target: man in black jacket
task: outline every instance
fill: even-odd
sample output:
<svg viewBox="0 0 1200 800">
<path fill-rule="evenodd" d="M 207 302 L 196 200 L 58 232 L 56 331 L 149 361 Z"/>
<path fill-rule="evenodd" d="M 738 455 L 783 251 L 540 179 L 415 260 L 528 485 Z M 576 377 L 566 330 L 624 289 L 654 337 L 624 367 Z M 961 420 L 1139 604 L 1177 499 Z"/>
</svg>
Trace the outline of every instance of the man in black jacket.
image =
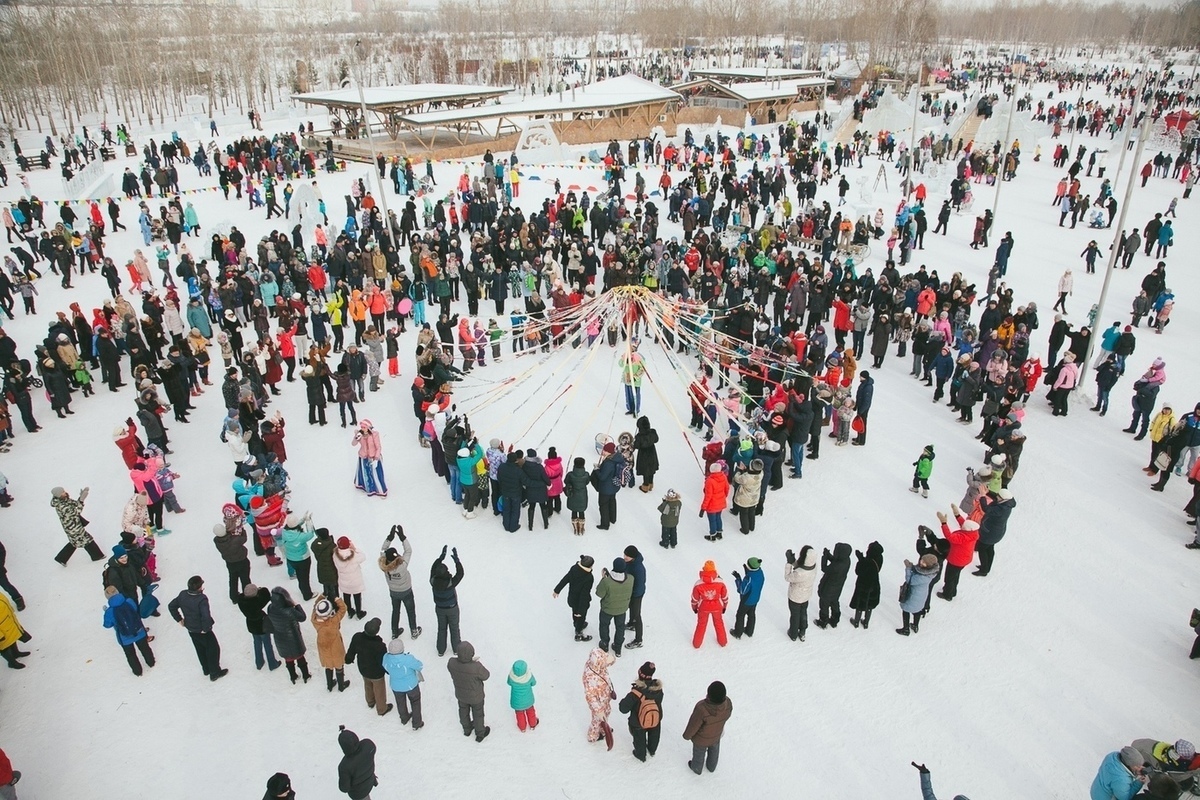
<svg viewBox="0 0 1200 800">
<path fill-rule="evenodd" d="M 251 566 L 246 546 L 247 536 L 243 528 L 232 534 L 223 522 L 213 525 L 214 544 L 227 568 L 229 579 L 229 595 L 232 602 L 239 603 L 240 593 L 251 585 L 250 576 Z"/>
<path fill-rule="evenodd" d="M 867 422 L 868 416 L 873 400 L 874 381 L 869 372 L 864 370 L 860 374 L 860 383 L 856 392 L 855 403 L 856 416 L 862 421 L 862 429 L 852 444 L 862 446 L 866 444 Z"/>
<path fill-rule="evenodd" d="M 272 672 L 282 665 L 275 655 L 265 610 L 271 599 L 271 593 L 265 588 L 257 587 L 253 584 L 248 584 L 241 595 L 236 599 L 236 603 L 246 619 L 246 626 L 253 639 L 256 667 L 260 671 L 265 663 Z"/>
<path fill-rule="evenodd" d="M 575 632 L 575 641 L 582 642 L 591 641 L 593 637 L 583 632 L 588 624 L 586 617 L 591 603 L 591 594 L 594 578 L 591 569 L 595 561 L 591 556 L 581 555 L 578 561 L 564 576 L 555 587 L 552 596 L 556 599 L 564 587 L 569 587 L 567 601 L 572 613 L 572 619 Z"/>
<path fill-rule="evenodd" d="M 791 478 L 802 479 L 802 468 L 804 457 L 804 446 L 809 440 L 814 414 L 813 406 L 803 394 L 799 394 L 794 389 L 790 394 L 787 410 L 789 419 L 791 424 L 788 435 L 788 441 L 792 464 Z"/>
<path fill-rule="evenodd" d="M 347 795 L 353 800 L 370 800 L 371 790 L 379 783 L 375 774 L 375 761 L 376 745 L 371 739 L 360 739 L 356 734 L 343 726 L 339 726 L 338 742 L 344 755 L 338 766 L 338 778 L 339 790 Z"/>
<path fill-rule="evenodd" d="M 514 532 L 520 529 L 520 510 L 524 492 L 528 479 L 523 469 L 524 457 L 520 451 L 508 453 L 506 461 L 497 470 L 497 484 L 498 495 L 502 501 L 503 526 L 506 531 Z"/>
<path fill-rule="evenodd" d="M 663 689 L 661 682 L 653 677 L 657 667 L 651 662 L 647 662 L 639 668 L 637 680 L 633 683 L 629 692 L 620 702 L 618 706 L 619 711 L 629 715 L 628 727 L 633 739 L 633 755 L 642 762 L 646 761 L 647 754 L 652 756 L 656 753 L 661 733 Z"/>
<path fill-rule="evenodd" d="M 372 617 L 365 625 L 363 630 L 352 637 L 345 657 L 346 663 L 357 663 L 363 682 L 366 703 L 369 708 L 374 708 L 379 716 L 384 716 L 392 710 L 393 705 L 387 702 L 388 690 L 385 671 L 381 662 L 387 651 L 387 646 L 378 634 L 381 627 L 381 619 Z"/>
<path fill-rule="evenodd" d="M 204 581 L 199 575 L 189 578 L 186 591 L 182 592 L 168 604 L 168 610 L 173 619 L 188 630 L 204 674 L 214 682 L 225 676 L 229 670 L 220 667 L 220 650 L 219 643 L 212 631 L 213 622 L 208 599 L 203 593 Z"/>
<path fill-rule="evenodd" d="M 452 559 L 455 565 L 455 572 L 452 576 L 445 562 L 448 546 L 444 546 L 439 557 L 431 567 L 430 580 L 438 625 L 437 643 L 436 647 L 439 657 L 445 654 L 448 634 L 452 650 L 456 652 L 460 643 L 459 624 L 459 609 L 456 588 L 464 576 L 464 570 L 455 547 L 452 552 Z"/>
</svg>

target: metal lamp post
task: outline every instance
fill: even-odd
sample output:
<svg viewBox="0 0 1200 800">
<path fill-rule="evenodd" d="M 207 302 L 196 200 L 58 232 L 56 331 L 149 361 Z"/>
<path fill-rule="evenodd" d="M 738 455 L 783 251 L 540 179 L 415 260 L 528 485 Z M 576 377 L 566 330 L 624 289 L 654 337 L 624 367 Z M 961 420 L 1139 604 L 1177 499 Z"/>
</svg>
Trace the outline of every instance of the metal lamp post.
<svg viewBox="0 0 1200 800">
<path fill-rule="evenodd" d="M 379 191 L 378 199 L 383 212 L 383 228 L 387 235 L 388 243 L 392 244 L 392 237 L 391 218 L 381 177 L 378 174 L 378 156 L 368 118 L 363 87 L 365 71 L 365 54 L 361 40 L 356 40 L 355 47 L 360 56 L 358 67 L 357 84 L 362 119 L 365 128 L 371 156 L 370 172 L 374 178 Z"/>
</svg>

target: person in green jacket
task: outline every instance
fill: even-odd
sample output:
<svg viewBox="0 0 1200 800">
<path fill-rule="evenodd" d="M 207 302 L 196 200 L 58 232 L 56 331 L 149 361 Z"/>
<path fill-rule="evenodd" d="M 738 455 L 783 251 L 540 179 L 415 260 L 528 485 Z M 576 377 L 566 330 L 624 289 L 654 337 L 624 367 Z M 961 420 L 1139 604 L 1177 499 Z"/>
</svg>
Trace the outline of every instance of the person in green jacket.
<svg viewBox="0 0 1200 800">
<path fill-rule="evenodd" d="M 529 670 L 525 661 L 517 660 L 513 665 L 507 680 L 510 690 L 510 705 L 515 713 L 517 725 L 520 731 L 524 732 L 528 729 L 536 729 L 539 723 L 536 713 L 533 687 L 537 684 L 536 679 Z"/>
<path fill-rule="evenodd" d="M 915 468 L 912 484 L 909 491 L 916 493 L 920 490 L 922 497 L 928 497 L 929 490 L 928 479 L 932 472 L 932 465 L 935 457 L 934 447 L 931 443 L 925 447 L 917 461 L 912 464 Z"/>
<path fill-rule="evenodd" d="M 674 489 L 669 489 L 657 509 L 660 513 L 661 535 L 660 546 L 664 548 L 674 548 L 677 544 L 677 530 L 681 509 L 681 498 Z"/>
<path fill-rule="evenodd" d="M 609 652 L 610 624 L 615 622 L 615 631 L 612 641 L 614 655 L 620 656 L 624 642 L 626 619 L 635 583 L 625 573 L 625 561 L 619 557 L 614 559 L 612 570 L 602 570 L 603 576 L 597 587 L 595 594 L 600 598 L 599 629 L 599 649 Z"/>
<path fill-rule="evenodd" d="M 281 537 L 282 546 L 289 570 L 295 573 L 304 601 L 310 600 L 314 596 L 310 583 L 310 574 L 312 561 L 309 551 L 309 542 L 316 537 L 309 512 L 303 515 L 292 513 L 287 518 Z"/>
<path fill-rule="evenodd" d="M 565 475 L 563 480 L 565 493 L 567 497 L 566 505 L 571 514 L 571 521 L 574 534 L 578 536 L 584 534 L 586 527 L 586 521 L 585 514 L 588 507 L 588 488 L 590 484 L 590 474 L 586 468 L 584 458 L 576 457 L 573 461 L 572 470 Z"/>
</svg>

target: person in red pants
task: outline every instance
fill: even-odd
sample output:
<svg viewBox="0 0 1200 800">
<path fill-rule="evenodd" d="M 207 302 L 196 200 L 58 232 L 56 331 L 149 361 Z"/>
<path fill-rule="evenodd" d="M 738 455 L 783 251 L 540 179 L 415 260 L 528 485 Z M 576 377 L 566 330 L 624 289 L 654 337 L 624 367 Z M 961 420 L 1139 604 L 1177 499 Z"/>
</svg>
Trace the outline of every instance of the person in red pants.
<svg viewBox="0 0 1200 800">
<path fill-rule="evenodd" d="M 725 647 L 728 642 L 723 617 L 728 605 L 728 592 L 725 584 L 719 577 L 713 561 L 706 561 L 700 573 L 700 580 L 694 585 L 691 601 L 692 611 L 698 615 L 693 641 L 694 648 L 699 648 L 703 642 L 709 617 L 711 617 L 719 646 Z"/>
</svg>

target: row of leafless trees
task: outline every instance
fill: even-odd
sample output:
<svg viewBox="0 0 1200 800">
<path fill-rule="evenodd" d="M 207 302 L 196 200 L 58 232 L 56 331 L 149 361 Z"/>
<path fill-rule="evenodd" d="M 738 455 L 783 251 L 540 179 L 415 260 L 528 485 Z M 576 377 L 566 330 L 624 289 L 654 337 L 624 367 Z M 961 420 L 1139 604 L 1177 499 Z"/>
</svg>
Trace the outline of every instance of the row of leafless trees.
<svg viewBox="0 0 1200 800">
<path fill-rule="evenodd" d="M 732 4 L 719 0 L 612 0 L 601 4 L 544 0 L 442 0 L 437 12 L 384 9 L 351 16 L 331 6 L 332 0 L 290 0 L 287 13 L 194 1 L 163 4 L 43 0 L 36 4 L 0 6 L 0 123 L 10 129 L 72 131 L 84 120 L 157 124 L 199 116 L 268 111 L 297 90 L 335 88 L 361 68 L 367 85 L 428 81 L 532 83 L 535 76 L 544 83 L 566 56 L 591 59 L 608 50 L 626 50 L 645 59 L 656 49 L 702 48 L 710 59 L 731 64 L 761 64 L 799 61 L 815 66 L 821 43 L 837 43 L 851 55 L 907 71 L 917 62 L 961 57 L 963 50 L 985 44 L 1037 46 L 1044 55 L 1068 53 L 1081 45 L 1100 51 L 1130 46 L 1195 47 L 1200 40 L 1200 0 L 1159 8 L 1112 3 L 1097 7 L 1080 0 L 1029 3 L 996 0 L 989 6 L 950 9 L 933 0 L 770 0 Z"/>
</svg>

